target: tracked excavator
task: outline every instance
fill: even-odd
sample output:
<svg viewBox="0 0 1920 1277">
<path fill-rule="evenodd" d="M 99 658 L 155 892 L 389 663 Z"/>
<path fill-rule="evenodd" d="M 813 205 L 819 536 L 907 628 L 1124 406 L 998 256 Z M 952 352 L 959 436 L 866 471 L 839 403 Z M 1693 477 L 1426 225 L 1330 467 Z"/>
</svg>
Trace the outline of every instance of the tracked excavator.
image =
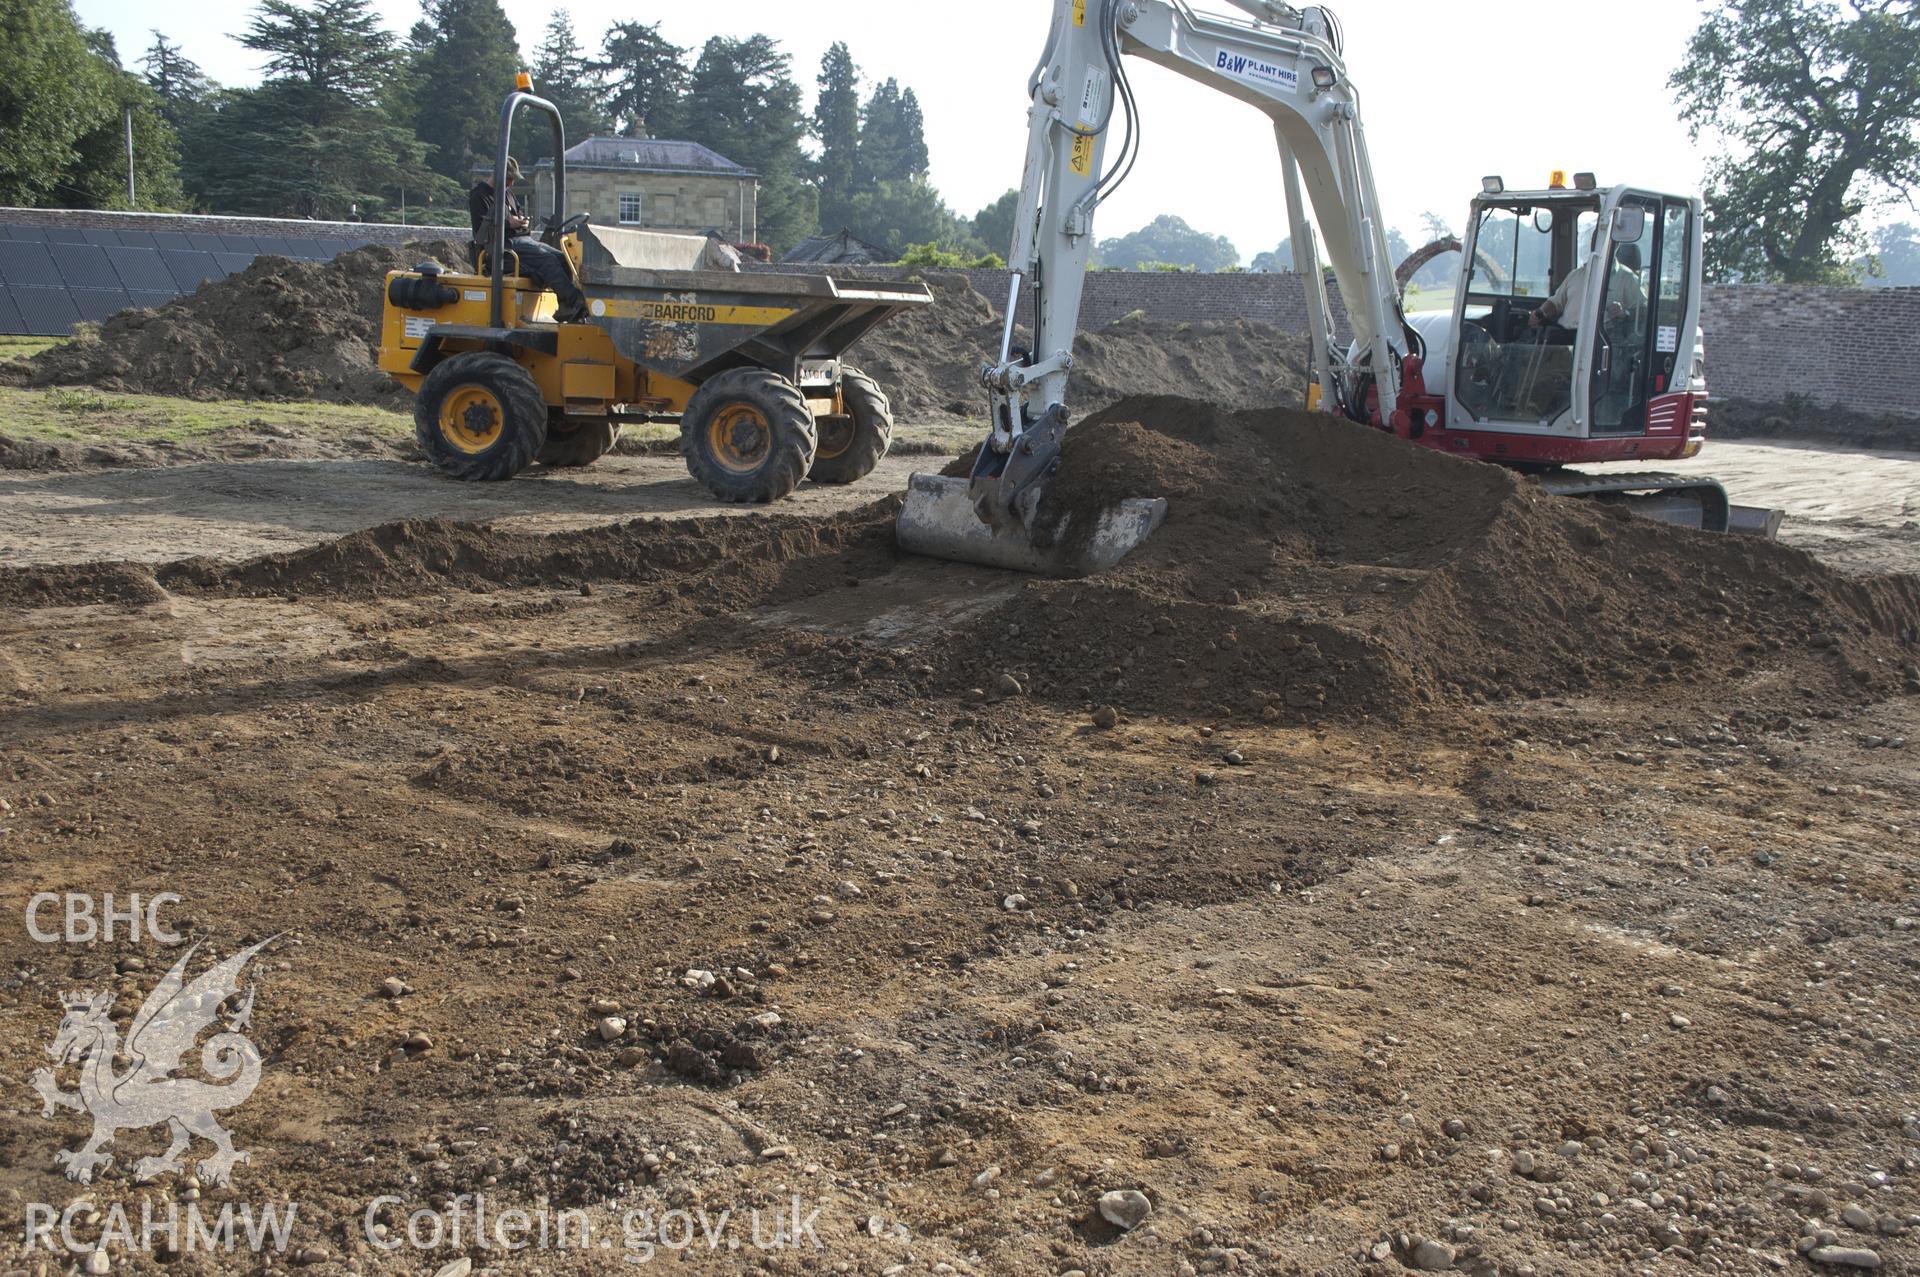
<svg viewBox="0 0 1920 1277">
<path fill-rule="evenodd" d="M 998 355 L 981 368 L 992 424 L 969 479 L 914 474 L 896 532 L 909 552 L 1055 575 L 1082 575 L 1110 568 L 1160 526 L 1167 503 L 1146 494 L 1107 507 L 1097 528 L 1069 530 L 1043 513 L 1040 496 L 1060 465 L 1079 316 L 1097 209 L 1129 175 L 1140 149 L 1140 113 L 1126 70 L 1129 55 L 1166 67 L 1265 113 L 1273 123 L 1297 270 L 1304 280 L 1311 344 L 1309 404 L 1437 450 L 1536 472 L 1550 491 L 1623 503 L 1642 514 L 1711 531 L 1774 532 L 1778 514 L 1733 506 L 1717 480 L 1655 473 L 1586 473 L 1566 468 L 1579 463 L 1670 460 L 1696 456 L 1704 443 L 1707 400 L 1701 332 L 1703 207 L 1699 198 L 1557 174 L 1542 189 L 1512 190 L 1490 176 L 1472 205 L 1452 310 L 1423 316 L 1404 314 L 1340 24 L 1330 10 L 1262 0 L 1229 0 L 1245 17 L 1201 14 L 1180 0 L 1055 0 L 1047 45 L 1030 81 L 1029 141 L 1009 261 L 1012 273 Z M 1325 278 L 1329 268 L 1344 304 L 1351 341 L 1339 342 Z M 1033 316 L 1031 349 L 1016 346 L 1016 318 L 1027 304 Z"/>
</svg>

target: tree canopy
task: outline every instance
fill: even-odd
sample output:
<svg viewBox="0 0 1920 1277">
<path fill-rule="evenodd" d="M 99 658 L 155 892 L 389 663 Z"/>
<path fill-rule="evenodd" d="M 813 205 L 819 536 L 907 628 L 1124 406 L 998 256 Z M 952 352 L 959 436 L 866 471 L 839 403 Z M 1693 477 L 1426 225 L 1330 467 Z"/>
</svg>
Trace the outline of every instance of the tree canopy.
<svg viewBox="0 0 1920 1277">
<path fill-rule="evenodd" d="M 157 28 L 152 33 L 155 40 L 141 59 L 147 84 L 159 100 L 162 112 L 176 131 L 204 110 L 217 88 L 196 63 L 185 57 L 180 46 L 169 41 Z"/>
<path fill-rule="evenodd" d="M 858 176 L 861 185 L 920 177 L 927 173 L 930 161 L 924 137 L 923 117 L 917 100 L 911 88 L 903 90 L 895 79 L 889 78 L 877 86 L 862 111 Z"/>
<path fill-rule="evenodd" d="M 1670 78 L 1685 119 L 1697 135 L 1711 132 L 1722 145 L 1708 169 L 1708 269 L 1715 278 L 1796 282 L 1852 282 L 1852 261 L 1865 246 L 1860 217 L 1869 207 L 1911 197 L 1920 182 L 1920 0 L 1717 0 L 1692 38 L 1684 64 Z"/>
<path fill-rule="evenodd" d="M 257 216 L 392 219 L 404 205 L 409 219 L 461 220 L 457 205 L 473 170 L 493 157 L 500 101 L 524 64 L 540 93 L 560 106 L 570 140 L 615 133 L 699 142 L 753 172 L 758 178 L 758 236 L 777 254 L 814 233 L 841 231 L 924 261 L 987 261 L 1009 249 L 1019 194 L 1010 190 L 969 217 L 955 210 L 932 182 L 924 112 L 913 86 L 890 74 L 865 75 L 846 41 L 830 45 L 814 74 L 812 101 L 796 80 L 789 53 L 765 34 L 721 34 L 689 49 L 663 34 L 663 23 L 624 19 L 584 39 L 565 8 L 551 11 L 525 61 L 501 0 L 424 0 L 404 40 L 385 26 L 375 0 L 254 0 L 234 38 L 259 56 L 260 83 L 227 88 L 213 83 L 185 49 L 158 29 L 132 75 L 121 69 L 107 37 L 76 22 L 68 0 L 7 0 L 0 15 L 0 197 L 20 203 L 116 207 L 126 203 L 121 107 L 133 108 L 140 203 Z M 1102 245 L 1109 265 L 1226 269 L 1238 260 L 1233 245 L 1170 217 Z M 512 143 L 523 165 L 550 157 L 551 133 L 540 118 L 523 114 Z"/>
<path fill-rule="evenodd" d="M 630 21 L 613 23 L 604 40 L 602 57 L 593 70 L 605 77 L 607 95 L 603 104 L 624 136 L 671 136 L 679 126 L 682 101 L 690 81 L 685 59 L 689 51 L 661 37 L 658 22 L 651 25 Z"/>
<path fill-rule="evenodd" d="M 1883 227 L 1875 238 L 1874 251 L 1856 263 L 1863 280 L 1868 287 L 1920 287 L 1920 227 L 1904 221 Z"/>
<path fill-rule="evenodd" d="M 812 124 L 820 152 L 813 164 L 813 174 L 820 193 L 820 223 L 832 230 L 848 224 L 860 166 L 860 135 L 859 71 L 846 44 L 835 42 L 825 54 L 816 83 L 818 91 Z"/>
<path fill-rule="evenodd" d="M 992 203 L 979 210 L 972 219 L 972 235 L 989 251 L 1004 255 L 1011 247 L 1020 196 L 1018 189 L 1010 189 Z"/>
<path fill-rule="evenodd" d="M 499 107 L 521 67 L 514 29 L 497 0 L 426 0 L 423 19 L 414 29 L 410 43 L 409 101 L 405 114 L 416 137 L 430 147 L 429 162 L 433 170 L 462 186 L 470 185 L 473 166 L 491 160 L 497 147 Z M 547 128 L 545 121 L 533 121 L 543 133 Z"/>
<path fill-rule="evenodd" d="M 1167 266 L 1213 273 L 1238 264 L 1240 253 L 1226 237 L 1198 231 L 1179 217 L 1162 214 L 1136 232 L 1099 242 L 1096 252 L 1097 261 L 1103 267 L 1123 269 L 1143 269 Z"/>
<path fill-rule="evenodd" d="M 176 142 L 153 90 L 121 68 L 109 38 L 81 27 L 67 0 L 11 0 L 0 7 L 0 204 L 127 208 L 123 120 L 123 109 L 134 110 L 137 197 L 139 208 L 165 207 L 181 197 L 172 173 Z"/>
<path fill-rule="evenodd" d="M 979 257 L 987 250 L 971 232 L 971 227 L 950 209 L 938 192 L 924 176 L 877 183 L 858 191 L 849 206 L 846 225 L 857 237 L 898 252 L 910 245 L 930 246 L 968 257 Z"/>
<path fill-rule="evenodd" d="M 809 130 L 800 90 L 792 78 L 790 57 L 769 37 L 757 34 L 741 39 L 714 37 L 707 41 L 692 71 L 684 103 L 682 137 L 702 143 L 759 174 L 759 236 L 779 254 L 818 228 L 818 191 L 804 180 L 805 157 L 799 145 Z"/>
<path fill-rule="evenodd" d="M 432 170 L 426 161 L 428 147 L 383 104 L 384 90 L 401 56 L 392 37 L 380 27 L 369 0 L 263 0 L 241 42 L 268 55 L 262 85 L 221 95 L 216 117 L 189 146 L 197 169 L 196 191 L 211 207 L 242 214 L 344 218 L 382 213 L 410 189 L 416 202 L 430 196 L 451 200 L 460 184 Z"/>
<path fill-rule="evenodd" d="M 576 35 L 568 12 L 555 10 L 533 55 L 532 73 L 537 93 L 553 102 L 561 111 L 569 144 L 580 139 L 613 131 L 613 120 L 606 106 L 608 91 L 596 64 L 588 58 Z M 535 161 L 552 156 L 551 131 L 544 120 L 530 118 L 519 136 L 518 153 L 526 160 Z"/>
</svg>

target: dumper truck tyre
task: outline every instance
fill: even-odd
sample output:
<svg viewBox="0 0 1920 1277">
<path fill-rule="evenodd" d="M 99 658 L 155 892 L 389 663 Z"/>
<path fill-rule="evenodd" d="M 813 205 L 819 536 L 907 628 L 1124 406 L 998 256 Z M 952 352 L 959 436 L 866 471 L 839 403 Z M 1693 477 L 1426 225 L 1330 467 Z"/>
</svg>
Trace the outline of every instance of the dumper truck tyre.
<svg viewBox="0 0 1920 1277">
<path fill-rule="evenodd" d="M 813 464 L 817 443 L 815 422 L 804 395 L 791 381 L 763 368 L 740 368 L 721 373 L 702 384 L 689 400 L 682 415 L 681 447 L 691 475 L 719 499 L 737 503 L 768 503 L 785 498 L 800 484 Z"/>
<path fill-rule="evenodd" d="M 550 420 L 545 444 L 536 457 L 542 465 L 552 468 L 575 468 L 589 465 L 613 450 L 621 434 L 621 424 L 610 419 L 601 421 L 569 422 L 563 420 Z"/>
<path fill-rule="evenodd" d="M 547 442 L 548 408 L 540 389 L 526 369 L 507 356 L 485 351 L 469 351 L 452 356 L 427 373 L 415 402 L 416 439 L 427 458 L 441 471 L 465 481 L 493 481 L 511 478 L 533 462 Z"/>
<path fill-rule="evenodd" d="M 893 423 L 890 402 L 873 378 L 856 368 L 842 365 L 840 387 L 845 414 L 818 422 L 819 443 L 809 477 L 818 483 L 851 484 L 869 475 L 889 451 Z"/>
</svg>

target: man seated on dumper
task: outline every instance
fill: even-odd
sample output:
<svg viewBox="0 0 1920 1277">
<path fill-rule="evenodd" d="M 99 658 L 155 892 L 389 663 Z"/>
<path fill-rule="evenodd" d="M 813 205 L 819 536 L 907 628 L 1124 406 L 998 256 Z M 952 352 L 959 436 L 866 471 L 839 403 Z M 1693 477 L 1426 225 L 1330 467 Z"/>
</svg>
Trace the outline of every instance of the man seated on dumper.
<svg viewBox="0 0 1920 1277">
<path fill-rule="evenodd" d="M 520 203 L 513 197 L 513 187 L 522 175 L 517 160 L 509 156 L 506 165 L 506 197 L 504 201 L 508 249 L 517 255 L 520 274 L 530 278 L 556 294 L 559 305 L 555 318 L 562 323 L 583 322 L 588 316 L 586 300 L 574 279 L 570 261 L 563 251 L 530 236 L 531 222 Z M 479 252 L 492 246 L 490 225 L 498 204 L 492 173 L 484 174 L 471 189 L 469 198 L 476 266 Z"/>
</svg>

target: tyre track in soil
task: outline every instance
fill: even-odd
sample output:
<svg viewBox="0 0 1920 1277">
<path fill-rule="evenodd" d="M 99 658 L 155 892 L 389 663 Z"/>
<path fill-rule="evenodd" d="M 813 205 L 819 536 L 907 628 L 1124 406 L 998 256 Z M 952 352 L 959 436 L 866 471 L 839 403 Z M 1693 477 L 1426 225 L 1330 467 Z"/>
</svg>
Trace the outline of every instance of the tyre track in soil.
<svg viewBox="0 0 1920 1277">
<path fill-rule="evenodd" d="M 352 545 L 304 575 L 286 561 L 123 605 L 12 607 L 0 617 L 11 680 L 0 734 L 0 892 L 11 905 L 40 890 L 179 891 L 178 927 L 224 952 L 277 933 L 253 1019 L 268 1079 L 231 1122 L 251 1161 L 237 1192 L 299 1201 L 307 1272 L 434 1270 L 368 1246 L 358 1227 L 371 1197 L 487 1192 L 499 1206 L 578 1202 L 615 1231 L 619 1210 L 819 1204 L 823 1253 L 756 1255 L 771 1272 L 932 1268 L 981 1273 L 1394 1272 L 1427 1239 L 1471 1273 L 1773 1272 L 1813 1220 L 1913 1272 L 1920 998 L 1913 981 L 1920 784 L 1912 763 L 1913 696 L 1808 684 L 1824 655 L 1754 654 L 1750 678 L 1444 701 L 1404 717 L 1227 714 L 1162 695 L 1107 732 L 1088 728 L 1084 699 L 1042 681 L 1004 700 L 949 686 L 941 627 L 854 640 L 870 590 L 894 611 L 912 604 L 858 539 L 818 547 L 789 531 L 802 557 L 760 576 L 726 556 L 632 580 L 499 584 L 422 572 L 382 595 Z M 63 987 L 115 987 L 125 1015 L 172 955 L 151 944 L 53 950 L 0 930 L 0 1073 L 23 1078 L 42 1062 Z M 0 1190 L 18 1202 L 67 1200 L 50 1155 L 83 1132 L 21 1103 L 0 1112 Z M 1091 1210 L 1109 1188 L 1147 1192 L 1151 1227 L 1120 1235 Z M 516 1256 L 514 1272 L 629 1272 L 619 1253 Z M 95 1201 L 171 1200 L 178 1184 L 134 1185 L 112 1171 Z M 226 1260 L 183 1254 L 165 1272 L 225 1273 Z M 688 1271 L 738 1272 L 739 1255 L 698 1253 Z M 603 1041 L 594 1004 L 616 1003 L 626 1031 Z M 126 1132 L 115 1151 L 128 1162 L 156 1137 Z M 1869 1231 L 1839 1222 L 1845 1205 L 1870 1210 Z"/>
<path fill-rule="evenodd" d="M 1238 726 L 1213 736 L 1157 718 L 1097 737 L 1038 705 L 961 708 L 935 717 L 878 689 L 770 685 L 785 636 L 718 654 L 632 600 L 518 592 L 413 603 L 403 629 L 378 604 L 302 603 L 290 630 L 377 631 L 393 647 L 168 667 L 117 659 L 100 617 L 68 629 L 83 646 L 17 650 L 31 681 L 90 671 L 92 707 L 8 746 L 6 774 L 54 800 L 11 813 L 7 895 L 108 881 L 123 891 L 218 879 L 191 907 L 196 932 L 225 942 L 287 928 L 296 942 L 262 985 L 273 1100 L 235 1117 L 259 1184 L 351 1215 L 350 1201 L 443 1160 L 440 1179 L 484 1179 L 489 1156 L 557 1147 L 556 1114 L 586 1123 L 613 1155 L 599 1174 L 650 1182 L 643 1151 L 677 1155 L 642 1198 L 768 1202 L 796 1187 L 829 1202 L 830 1254 L 863 1264 L 935 1255 L 985 1271 L 1163 1272 L 1235 1249 L 1253 1272 L 1348 1266 L 1398 1227 L 1475 1226 L 1490 1262 L 1608 1273 L 1654 1241 L 1601 1224 L 1591 1194 L 1631 1197 L 1638 1126 L 1704 1159 L 1665 1173 L 1708 1200 L 1722 1266 L 1760 1263 L 1733 1245 L 1790 1253 L 1797 1216 L 1757 1159 L 1787 1153 L 1836 1168 L 1896 1164 L 1911 1045 L 1832 1052 L 1864 995 L 1894 1042 L 1911 1043 L 1913 997 L 1868 977 L 1865 995 L 1820 987 L 1808 929 L 1866 908 L 1871 925 L 1841 939 L 1848 963 L 1892 971 L 1911 873 L 1849 795 L 1822 792 L 1869 757 L 1837 723 L 1781 737 L 1798 754 L 1785 773 L 1717 740 L 1664 748 L 1655 785 L 1589 780 L 1554 791 L 1641 724 L 1616 710 L 1493 714 L 1416 748 L 1390 733 Z M 775 1007 L 801 1034 L 770 1067 L 710 1101 L 656 1064 L 626 1070 L 590 1035 L 584 1002 L 602 995 L 676 1030 Z M 601 791 L 584 769 L 636 777 L 704 763 L 720 743 L 801 737 L 816 746 L 749 773 Z M 1076 1222 L 1098 1188 L 1127 1184 L 1158 1200 L 1158 1241 Z M 49 1195 L 45 1123 L 8 1118 L 19 1191 Z M 1796 919 L 1782 926 L 1782 896 L 1745 883 L 1748 847 L 1781 847 Z M 1770 1061 L 1739 1093 L 1751 1116 L 1727 1126 L 1695 1083 L 1728 1089 L 1729 1061 Z M 1534 1214 L 1539 1185 L 1510 1168 L 1530 1148 L 1577 1203 L 1562 1220 Z M 1912 773 L 1892 768 L 1871 793 L 1878 820 L 1920 821 Z M 21 997 L 1 1010 L 18 1069 L 46 1028 L 44 1003 Z M 421 779 L 444 757 L 493 760 L 492 784 L 453 794 Z M 681 988 L 679 971 L 731 965 L 757 972 L 725 1001 Z M 191 644 L 203 617 L 155 612 L 146 644 Z M 1526 764 L 1489 797 L 1477 762 L 1505 743 Z M 1253 764 L 1224 786 L 1190 783 L 1230 742 Z M 1579 1159 L 1552 1159 L 1572 1121 L 1596 1127 Z M 517 651 L 528 610 L 547 613 L 547 642 Z M 109 953 L 66 959 L 62 976 L 96 979 Z M 396 1006 L 374 993 L 395 972 L 419 990 Z M 416 1060 L 393 1045 L 417 1027 L 438 1044 Z M 993 1198 L 970 1184 L 993 1165 L 1007 1187 Z M 559 770 L 517 772 L 546 742 Z M 1673 845 L 1701 840 L 1718 849 L 1704 866 Z M 1879 883 L 1876 903 L 1831 882 Z M 1670 1004 L 1692 1016 L 1686 1032 L 1664 1025 Z M 1712 790 L 1706 813 L 1676 781 Z M 432 648 L 435 674 L 405 673 Z"/>
</svg>

